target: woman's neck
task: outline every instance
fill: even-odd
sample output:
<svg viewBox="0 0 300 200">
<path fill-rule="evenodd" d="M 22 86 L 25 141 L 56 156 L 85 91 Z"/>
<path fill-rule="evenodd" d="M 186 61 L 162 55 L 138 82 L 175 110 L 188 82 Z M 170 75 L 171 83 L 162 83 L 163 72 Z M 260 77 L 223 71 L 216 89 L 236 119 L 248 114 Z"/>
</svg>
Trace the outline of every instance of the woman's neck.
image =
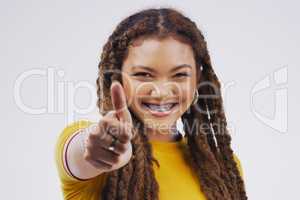
<svg viewBox="0 0 300 200">
<path fill-rule="evenodd" d="M 147 133 L 146 133 L 150 141 L 154 141 L 171 142 L 175 142 L 181 139 L 181 135 L 180 134 L 176 128 L 176 126 L 172 126 L 171 129 L 159 129 L 161 130 L 155 129 L 146 129 Z"/>
</svg>

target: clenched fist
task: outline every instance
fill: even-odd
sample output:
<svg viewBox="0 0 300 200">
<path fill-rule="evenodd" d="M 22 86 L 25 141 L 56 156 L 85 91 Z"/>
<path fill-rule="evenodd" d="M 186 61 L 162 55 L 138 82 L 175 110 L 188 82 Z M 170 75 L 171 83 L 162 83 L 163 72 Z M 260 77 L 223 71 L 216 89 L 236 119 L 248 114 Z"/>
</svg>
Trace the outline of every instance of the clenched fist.
<svg viewBox="0 0 300 200">
<path fill-rule="evenodd" d="M 132 149 L 131 140 L 133 136 L 132 133 L 133 124 L 131 115 L 128 109 L 126 101 L 126 97 L 122 86 L 118 81 L 114 81 L 111 86 L 111 95 L 113 107 L 114 109 L 110 111 L 102 117 L 96 127 L 90 133 L 87 138 L 85 142 L 85 146 L 84 159 L 95 167 L 104 171 L 110 171 L 115 170 L 127 164 L 132 156 Z"/>
</svg>

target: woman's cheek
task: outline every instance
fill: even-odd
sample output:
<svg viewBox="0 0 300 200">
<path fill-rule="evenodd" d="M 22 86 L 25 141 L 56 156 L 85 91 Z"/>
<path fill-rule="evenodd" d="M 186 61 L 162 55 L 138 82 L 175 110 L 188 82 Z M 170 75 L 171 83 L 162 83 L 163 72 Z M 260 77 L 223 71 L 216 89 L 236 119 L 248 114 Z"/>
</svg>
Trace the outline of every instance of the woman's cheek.
<svg viewBox="0 0 300 200">
<path fill-rule="evenodd" d="M 134 88 L 136 87 L 134 81 L 130 79 L 126 79 L 125 81 L 124 79 L 123 85 L 124 89 L 127 99 L 127 106 L 129 107 L 134 103 L 135 99 L 134 100 L 135 96 L 135 92 Z"/>
<path fill-rule="evenodd" d="M 186 87 L 186 84 L 184 88 L 184 86 L 181 87 L 180 94 L 180 98 L 179 96 L 180 100 L 181 108 L 181 112 L 185 112 L 185 111 L 190 105 L 193 100 L 194 96 L 192 92 L 191 91 L 195 90 L 190 87 Z"/>
</svg>

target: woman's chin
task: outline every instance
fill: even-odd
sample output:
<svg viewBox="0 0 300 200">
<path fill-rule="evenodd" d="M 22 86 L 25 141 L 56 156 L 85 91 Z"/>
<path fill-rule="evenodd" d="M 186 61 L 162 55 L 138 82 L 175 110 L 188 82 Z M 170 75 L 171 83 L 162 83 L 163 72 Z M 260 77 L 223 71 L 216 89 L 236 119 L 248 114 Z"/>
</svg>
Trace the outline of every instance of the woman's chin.
<svg viewBox="0 0 300 200">
<path fill-rule="evenodd" d="M 177 119 L 177 115 L 173 115 L 169 117 L 160 118 L 151 116 L 145 117 L 144 115 L 143 119 L 143 123 L 145 127 L 153 129 L 157 129 L 161 130 L 166 129 L 166 130 L 172 128 Z"/>
<path fill-rule="evenodd" d="M 173 127 L 174 123 L 175 122 L 164 122 L 166 123 L 156 121 L 154 120 L 148 120 L 144 121 L 144 123 L 145 128 L 147 128 L 153 130 L 159 130 L 160 132 L 164 132 L 165 130 L 169 130 Z"/>
</svg>

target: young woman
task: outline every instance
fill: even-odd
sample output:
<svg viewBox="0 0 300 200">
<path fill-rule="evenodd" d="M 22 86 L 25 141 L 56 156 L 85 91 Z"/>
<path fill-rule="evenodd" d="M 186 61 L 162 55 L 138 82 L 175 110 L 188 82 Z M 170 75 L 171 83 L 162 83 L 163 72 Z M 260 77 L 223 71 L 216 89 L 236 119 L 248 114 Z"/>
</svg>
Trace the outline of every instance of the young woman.
<svg viewBox="0 0 300 200">
<path fill-rule="evenodd" d="M 212 67 L 205 39 L 195 23 L 175 9 L 167 8 L 143 10 L 130 16 L 121 22 L 109 38 L 103 49 L 99 66 L 99 76 L 97 80 L 98 106 L 102 117 L 97 123 L 81 120 L 66 127 L 62 132 L 58 140 L 56 148 L 56 161 L 63 193 L 65 199 L 108 200 L 140 200 L 144 199 L 155 200 L 180 200 L 184 199 L 193 200 L 247 200 L 240 161 L 234 153 L 231 147 L 231 138 L 226 127 L 226 119 L 223 106 L 220 83 Z M 180 118 L 183 124 L 183 131 L 178 130 L 176 125 Z"/>
</svg>

